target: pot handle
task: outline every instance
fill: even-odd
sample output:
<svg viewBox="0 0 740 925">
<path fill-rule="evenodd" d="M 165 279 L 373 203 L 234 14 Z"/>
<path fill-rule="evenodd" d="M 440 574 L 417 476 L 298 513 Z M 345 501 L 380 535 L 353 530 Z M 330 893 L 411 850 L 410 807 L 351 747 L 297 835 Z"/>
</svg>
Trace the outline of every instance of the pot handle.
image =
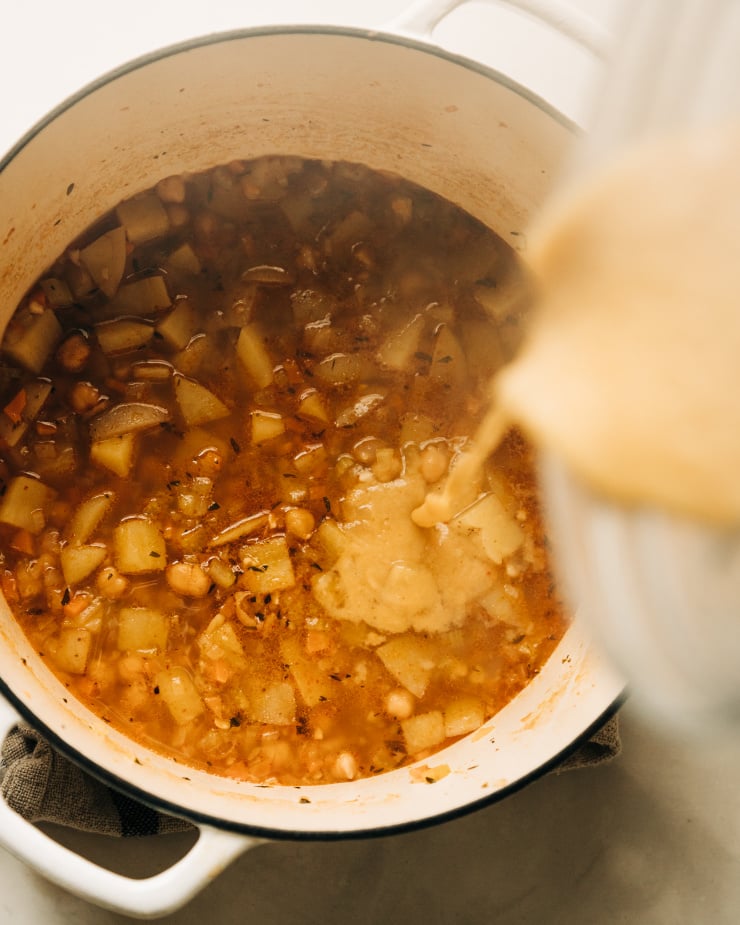
<svg viewBox="0 0 740 925">
<path fill-rule="evenodd" d="M 213 880 L 233 861 L 244 852 L 262 843 L 263 839 L 225 831 L 206 825 L 198 825 L 199 837 L 188 853 L 164 871 L 145 879 L 131 878 L 106 869 L 64 847 L 10 808 L 4 799 L 0 798 L 0 846 L 50 881 L 71 893 L 99 906 L 134 918 L 149 919 L 163 916 L 180 908 Z M 21 719 L 5 699 L 0 696 L 0 742 Z"/>
<path fill-rule="evenodd" d="M 579 44 L 598 58 L 602 58 L 608 46 L 608 36 L 605 30 L 590 17 L 565 0 L 492 0 L 515 8 L 529 14 Z M 389 31 L 431 40 L 432 32 L 443 19 L 457 8 L 464 5 L 469 0 L 415 0 L 406 10 L 388 24 Z"/>
</svg>

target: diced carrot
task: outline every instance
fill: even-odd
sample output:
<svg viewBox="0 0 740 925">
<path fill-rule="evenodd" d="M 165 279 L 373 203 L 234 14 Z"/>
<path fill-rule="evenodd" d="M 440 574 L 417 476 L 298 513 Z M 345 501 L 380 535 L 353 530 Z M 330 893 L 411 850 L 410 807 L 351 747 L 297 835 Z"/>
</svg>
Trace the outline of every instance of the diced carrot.
<svg viewBox="0 0 740 925">
<path fill-rule="evenodd" d="M 90 595 L 84 592 L 76 592 L 69 602 L 63 606 L 63 613 L 66 618 L 73 618 L 79 615 L 90 603 L 91 599 Z"/>
<path fill-rule="evenodd" d="M 4 408 L 4 414 L 10 419 L 13 424 L 17 424 L 21 421 L 23 412 L 27 403 L 27 394 L 25 388 L 22 388 Z"/>
<path fill-rule="evenodd" d="M 35 553 L 35 547 L 34 538 L 28 530 L 24 529 L 19 529 L 14 534 L 10 544 L 12 549 L 22 554 L 33 556 Z"/>
</svg>

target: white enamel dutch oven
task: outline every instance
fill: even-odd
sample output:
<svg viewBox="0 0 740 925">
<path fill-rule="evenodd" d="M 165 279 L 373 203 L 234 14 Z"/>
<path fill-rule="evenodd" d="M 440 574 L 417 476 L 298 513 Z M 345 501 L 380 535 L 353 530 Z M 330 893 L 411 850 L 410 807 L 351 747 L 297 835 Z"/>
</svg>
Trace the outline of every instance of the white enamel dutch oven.
<svg viewBox="0 0 740 925">
<path fill-rule="evenodd" d="M 4 325 L 24 292 L 74 237 L 120 200 L 169 175 L 274 152 L 360 162 L 399 173 L 462 206 L 515 245 L 544 198 L 573 138 L 573 125 L 546 104 L 500 74 L 444 51 L 429 40 L 434 23 L 462 0 L 419 3 L 387 33 L 314 26 L 256 29 L 203 38 L 150 55 L 107 75 L 65 103 L 33 129 L 0 163 L 0 325 Z M 190 770 L 123 737 L 72 700 L 40 660 L 0 600 L 0 688 L 6 699 L 0 710 L 0 737 L 22 717 L 92 774 L 154 808 L 189 819 L 199 827 L 199 839 L 188 854 L 167 871 L 145 880 L 131 880 L 103 869 L 58 845 L 0 802 L 0 844 L 58 884 L 102 906 L 139 917 L 156 917 L 182 905 L 242 852 L 266 839 L 332 839 L 393 833 L 448 819 L 503 797 L 545 772 L 599 726 L 619 701 L 623 686 L 577 619 L 542 671 L 514 701 L 480 729 L 430 761 L 449 765 L 450 773 L 433 785 L 418 782 L 411 767 L 362 781 L 311 787 L 256 786 Z M 551 22 L 560 17 L 553 5 L 540 2 Z"/>
</svg>

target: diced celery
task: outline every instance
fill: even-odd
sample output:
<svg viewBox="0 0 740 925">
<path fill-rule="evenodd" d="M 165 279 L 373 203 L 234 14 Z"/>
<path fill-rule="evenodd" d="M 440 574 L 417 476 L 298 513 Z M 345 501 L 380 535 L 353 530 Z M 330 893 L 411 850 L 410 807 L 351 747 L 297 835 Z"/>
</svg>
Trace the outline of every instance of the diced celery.
<svg viewBox="0 0 740 925">
<path fill-rule="evenodd" d="M 9 483 L 0 503 L 0 521 L 18 528 L 27 530 L 32 534 L 40 533 L 45 525 L 45 517 L 44 512 L 47 506 L 56 497 L 56 492 L 38 479 L 24 475 L 20 475 L 13 478 Z"/>
<path fill-rule="evenodd" d="M 95 326 L 95 333 L 99 344 L 103 352 L 107 355 L 125 352 L 141 348 L 150 342 L 154 333 L 154 328 L 146 322 L 130 318 L 122 318 L 109 321 L 105 321 Z"/>
<path fill-rule="evenodd" d="M 169 631 L 169 621 L 166 615 L 159 611 L 148 607 L 138 606 L 122 607 L 119 612 L 118 621 L 117 646 L 120 651 L 163 651 L 166 647 Z"/>
<path fill-rule="evenodd" d="M 198 331 L 198 318 L 197 313 L 188 299 L 181 299 L 176 302 L 174 307 L 156 326 L 156 330 L 166 346 L 173 350 L 183 350 Z"/>
<path fill-rule="evenodd" d="M 124 574 L 139 574 L 165 570 L 167 563 L 167 555 L 165 541 L 157 526 L 145 517 L 131 517 L 121 522 L 114 530 L 114 551 L 117 569 Z"/>
<path fill-rule="evenodd" d="M 167 212 L 158 196 L 152 193 L 122 202 L 116 210 L 119 220 L 125 228 L 128 239 L 134 244 L 142 244 L 168 234 L 170 226 Z"/>
<path fill-rule="evenodd" d="M 108 469 L 121 478 L 126 478 L 129 474 L 134 462 L 136 446 L 136 435 L 132 433 L 127 433 L 92 442 L 90 448 L 90 459 L 94 464 Z"/>
<path fill-rule="evenodd" d="M 119 286 L 124 272 L 127 254 L 126 233 L 122 225 L 103 234 L 80 251 L 80 259 L 81 263 L 89 273 L 93 281 L 108 298 L 112 298 Z"/>
<path fill-rule="evenodd" d="M 75 545 L 67 544 L 60 549 L 60 560 L 65 583 L 69 586 L 74 586 L 94 572 L 104 561 L 108 552 L 106 547 L 101 545 Z"/>
<path fill-rule="evenodd" d="M 259 389 L 265 388 L 271 384 L 273 380 L 274 367 L 273 362 L 266 347 L 263 335 L 259 328 L 253 324 L 248 324 L 241 328 L 236 346 L 237 356 L 253 384 Z"/>
<path fill-rule="evenodd" d="M 229 414 L 229 409 L 214 393 L 199 383 L 177 374 L 174 378 L 174 391 L 182 417 L 186 425 L 191 426 L 201 425 L 225 417 Z"/>
</svg>

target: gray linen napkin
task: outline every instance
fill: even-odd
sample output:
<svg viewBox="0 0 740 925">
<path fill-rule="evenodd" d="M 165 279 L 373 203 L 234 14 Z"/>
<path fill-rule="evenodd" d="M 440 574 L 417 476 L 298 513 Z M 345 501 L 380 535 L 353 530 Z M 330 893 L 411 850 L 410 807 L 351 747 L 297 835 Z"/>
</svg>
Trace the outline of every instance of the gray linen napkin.
<svg viewBox="0 0 740 925">
<path fill-rule="evenodd" d="M 1 792 L 10 807 L 31 822 L 50 822 L 87 832 L 124 837 L 154 835 L 188 830 L 193 827 L 187 821 L 158 812 L 103 784 L 57 752 L 34 730 L 26 725 L 19 725 L 12 730 L 3 743 L 0 756 Z M 602 764 L 615 758 L 621 751 L 618 716 L 616 714 L 553 770 L 557 773 Z"/>
</svg>

